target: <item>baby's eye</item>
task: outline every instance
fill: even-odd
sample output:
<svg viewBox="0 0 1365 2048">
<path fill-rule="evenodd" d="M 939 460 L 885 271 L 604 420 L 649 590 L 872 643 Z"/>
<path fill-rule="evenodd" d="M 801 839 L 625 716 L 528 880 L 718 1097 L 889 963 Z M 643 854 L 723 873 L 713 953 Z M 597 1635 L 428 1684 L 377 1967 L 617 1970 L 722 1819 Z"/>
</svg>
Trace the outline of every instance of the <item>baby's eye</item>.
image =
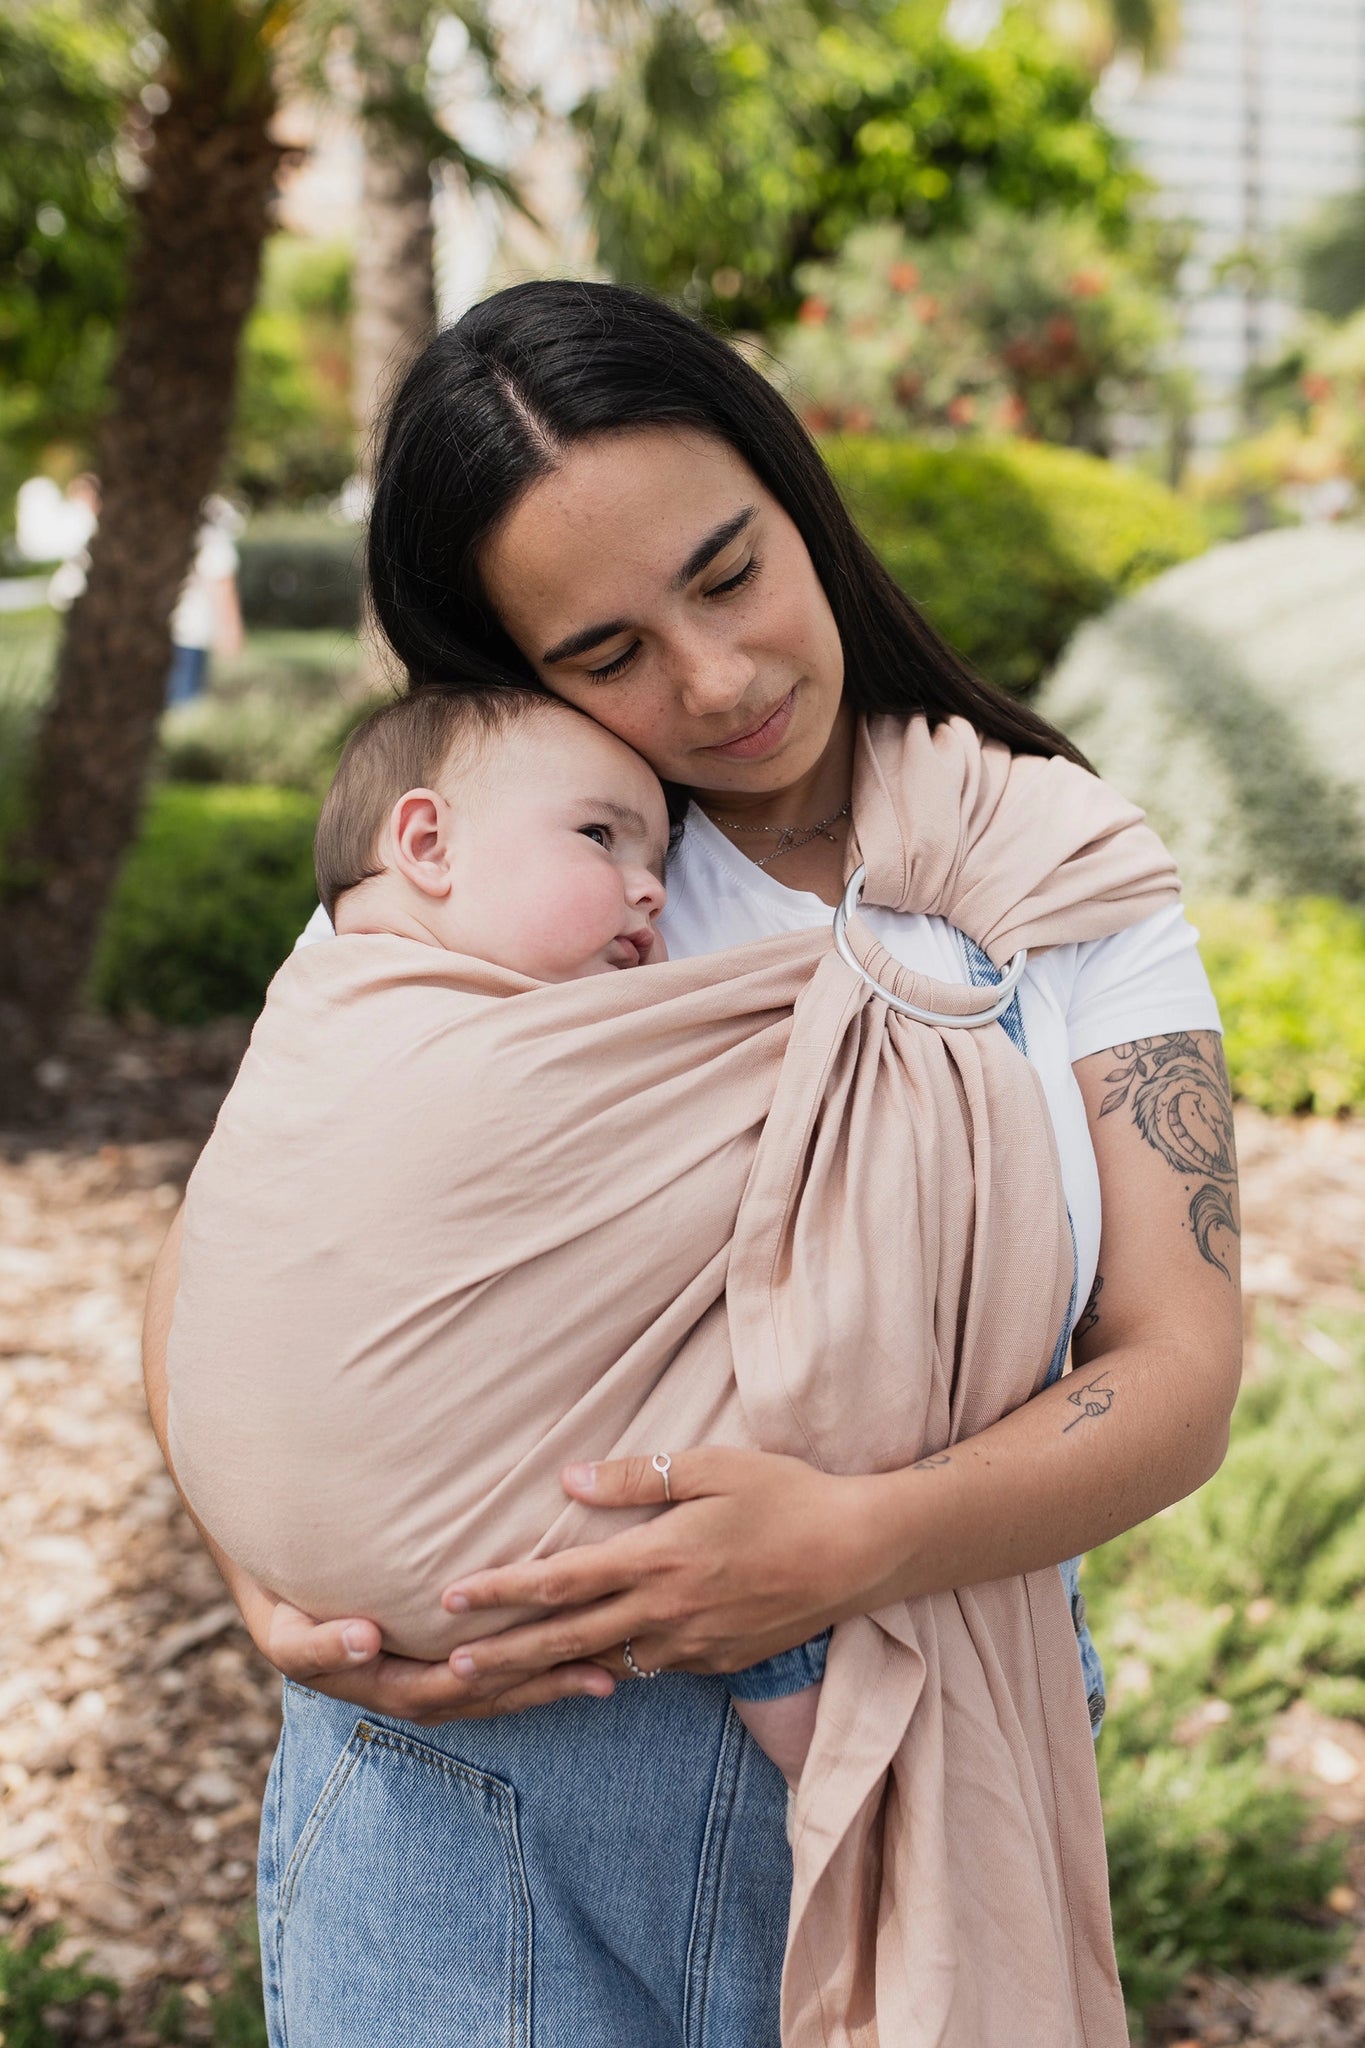
<svg viewBox="0 0 1365 2048">
<path fill-rule="evenodd" d="M 613 841 L 612 827 L 605 824 L 591 824 L 580 828 L 583 835 L 588 837 L 598 844 L 609 849 Z"/>
</svg>

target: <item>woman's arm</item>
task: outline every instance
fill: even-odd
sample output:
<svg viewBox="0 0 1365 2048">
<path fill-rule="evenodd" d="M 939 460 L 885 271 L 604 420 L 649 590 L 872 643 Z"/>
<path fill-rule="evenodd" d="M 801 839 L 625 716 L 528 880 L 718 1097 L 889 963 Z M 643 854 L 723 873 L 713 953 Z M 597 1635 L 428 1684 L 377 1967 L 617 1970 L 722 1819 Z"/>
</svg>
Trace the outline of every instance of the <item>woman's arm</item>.
<svg viewBox="0 0 1365 2048">
<path fill-rule="evenodd" d="M 688 1669 L 733 1670 L 806 1638 L 820 1626 L 901 1598 L 1028 1572 L 1097 1546 L 1197 1488 L 1222 1462 L 1240 1373 L 1241 1335 L 1235 1170 L 1229 1088 L 1217 1033 L 1175 1034 L 1095 1055 L 1076 1066 L 1098 1160 L 1103 1206 L 1100 1274 L 1073 1346 L 1077 1370 L 981 1434 L 909 1469 L 870 1478 L 830 1478 L 789 1459 L 703 1449 L 672 1458 L 674 1511 L 598 1546 L 461 1580 L 446 1604 L 473 1608 L 525 1602 L 567 1612 L 464 1648 L 451 1660 L 473 1697 L 560 1660 L 592 1656 L 631 1635 L 638 1661 Z M 566 1474 L 567 1491 L 607 1507 L 660 1499 L 659 1477 L 642 1458 Z"/>
<path fill-rule="evenodd" d="M 613 1678 L 597 1665 L 539 1671 L 528 1683 L 513 1683 L 498 1696 L 474 1703 L 445 1663 L 429 1664 L 380 1653 L 380 1631 L 374 1622 L 358 1618 L 320 1623 L 277 1597 L 239 1568 L 219 1549 L 185 1504 L 258 1649 L 284 1676 L 375 1713 L 425 1724 L 516 1710 L 573 1695 L 608 1695 L 613 1689 Z M 144 1320 L 143 1360 L 146 1395 L 152 1427 L 173 1480 L 175 1475 L 168 1453 L 166 1352 L 178 1279 L 183 1210 L 175 1218 L 152 1272 Z"/>
</svg>

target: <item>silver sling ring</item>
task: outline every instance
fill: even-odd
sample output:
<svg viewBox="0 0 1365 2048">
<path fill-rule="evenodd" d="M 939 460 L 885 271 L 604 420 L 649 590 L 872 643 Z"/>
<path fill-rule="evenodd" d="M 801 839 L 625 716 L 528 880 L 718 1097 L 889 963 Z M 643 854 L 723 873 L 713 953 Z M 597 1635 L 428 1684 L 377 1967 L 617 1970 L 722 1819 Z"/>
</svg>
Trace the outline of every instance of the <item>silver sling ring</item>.
<svg viewBox="0 0 1365 2048">
<path fill-rule="evenodd" d="M 1020 949 L 1006 967 L 999 982 L 991 988 L 991 1005 L 984 1010 L 962 1014 L 942 1014 L 909 1003 L 879 982 L 858 959 L 847 937 L 847 921 L 858 909 L 866 873 L 866 865 L 860 865 L 851 876 L 841 901 L 833 914 L 833 933 L 835 946 L 841 957 L 893 1010 L 916 1021 L 942 1028 L 977 1028 L 999 1021 L 1008 1009 L 1028 961 L 1027 949 Z"/>
</svg>

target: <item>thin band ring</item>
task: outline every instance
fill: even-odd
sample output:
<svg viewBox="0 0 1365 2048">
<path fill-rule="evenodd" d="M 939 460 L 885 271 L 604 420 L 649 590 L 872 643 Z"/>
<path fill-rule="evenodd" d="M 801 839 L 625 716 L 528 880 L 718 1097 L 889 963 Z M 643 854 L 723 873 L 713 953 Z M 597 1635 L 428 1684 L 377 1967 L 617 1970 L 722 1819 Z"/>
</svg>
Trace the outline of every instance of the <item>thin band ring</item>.
<svg viewBox="0 0 1365 2048">
<path fill-rule="evenodd" d="M 652 1468 L 663 1478 L 665 1502 L 671 1504 L 672 1500 L 670 1479 L 671 1467 L 671 1455 L 665 1452 L 658 1452 L 651 1459 Z"/>
<path fill-rule="evenodd" d="M 847 937 L 847 922 L 859 906 L 866 868 L 861 864 L 852 875 L 833 917 L 833 934 L 835 946 L 841 957 L 894 1011 L 920 1022 L 944 1028 L 978 1028 L 1001 1020 L 1009 1007 L 1028 960 L 1027 949 L 1019 950 L 1004 969 L 999 982 L 991 987 L 992 1000 L 989 1007 L 977 1012 L 958 1015 L 942 1014 L 910 1004 L 878 981 L 857 958 Z"/>
<path fill-rule="evenodd" d="M 663 1674 L 664 1667 L 645 1669 L 639 1666 L 633 1655 L 631 1647 L 631 1638 L 626 1638 L 622 1648 L 623 1661 L 632 1678 L 652 1680 Z"/>
</svg>

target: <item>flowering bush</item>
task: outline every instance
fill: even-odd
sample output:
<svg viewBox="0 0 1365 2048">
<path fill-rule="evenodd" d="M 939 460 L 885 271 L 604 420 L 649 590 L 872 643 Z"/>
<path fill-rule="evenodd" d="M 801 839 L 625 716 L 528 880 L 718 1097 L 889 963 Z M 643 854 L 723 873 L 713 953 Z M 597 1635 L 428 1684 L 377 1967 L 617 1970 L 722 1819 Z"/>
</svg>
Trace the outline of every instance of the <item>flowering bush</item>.
<svg viewBox="0 0 1365 2048">
<path fill-rule="evenodd" d="M 1048 213 L 1029 218 L 988 205 L 968 231 L 920 244 L 886 223 L 853 232 L 835 261 L 805 265 L 797 275 L 806 293 L 795 322 L 774 343 L 810 425 L 817 431 L 926 431 L 954 437 L 983 431 L 994 436 L 1021 434 L 1107 453 L 1107 420 L 1117 405 L 1142 403 L 1156 382 L 1155 358 L 1165 330 L 1157 298 L 1085 221 Z"/>
</svg>

